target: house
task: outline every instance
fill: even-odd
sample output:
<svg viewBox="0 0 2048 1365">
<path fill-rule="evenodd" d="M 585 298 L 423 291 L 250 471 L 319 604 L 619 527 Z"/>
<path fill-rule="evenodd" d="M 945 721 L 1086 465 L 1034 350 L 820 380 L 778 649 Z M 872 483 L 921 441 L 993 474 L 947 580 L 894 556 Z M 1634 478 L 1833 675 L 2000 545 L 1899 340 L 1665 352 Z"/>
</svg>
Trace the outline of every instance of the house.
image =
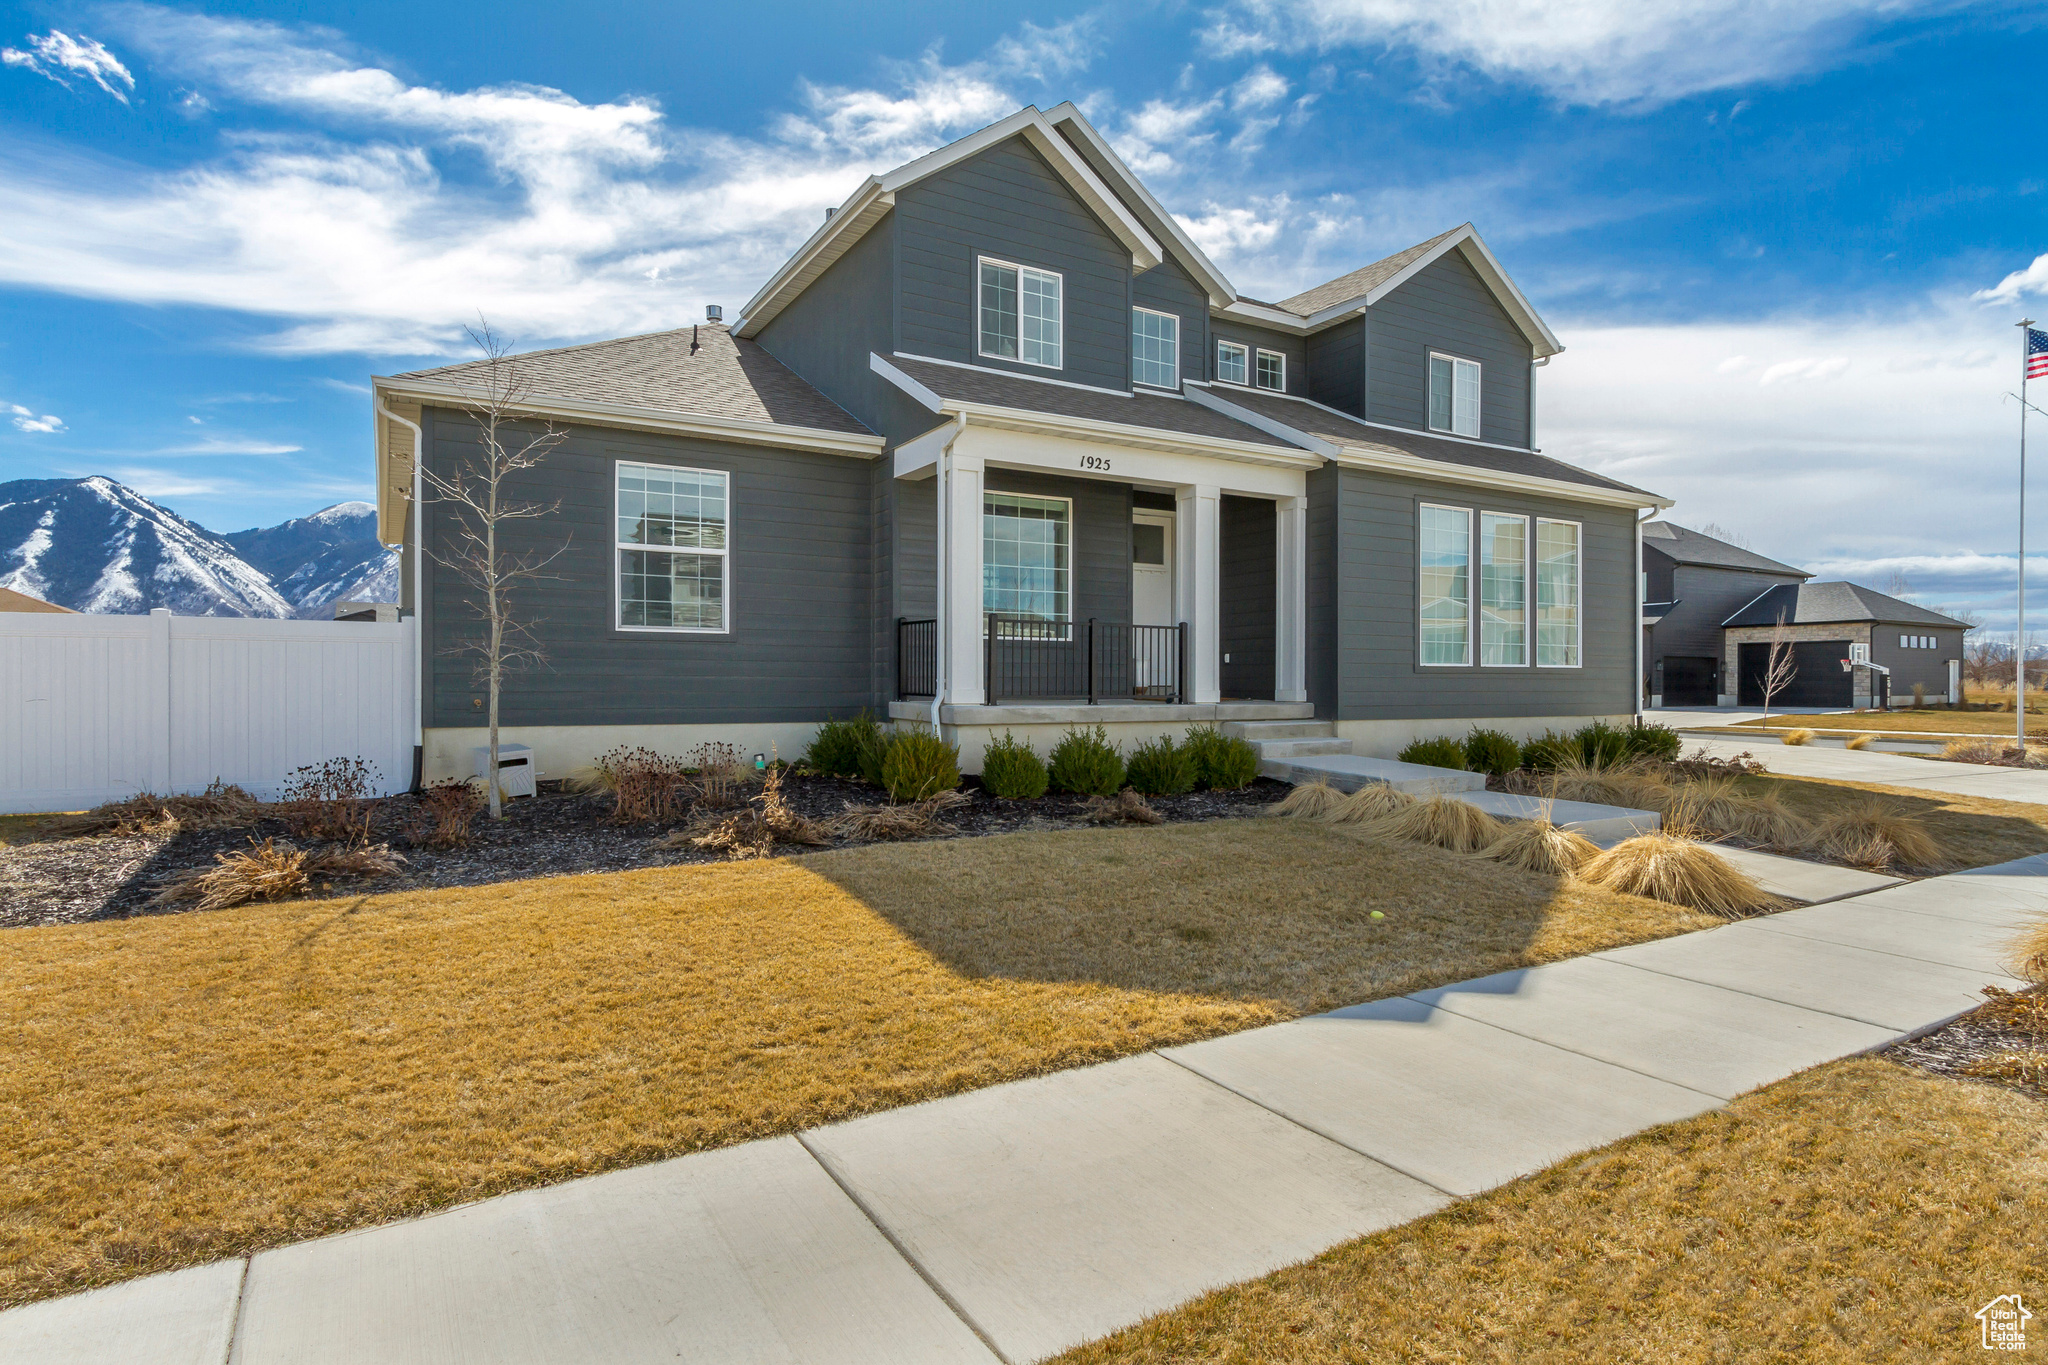
<svg viewBox="0 0 2048 1365">
<path fill-rule="evenodd" d="M 709 739 L 794 754 L 822 719 L 870 710 L 901 724 L 937 722 L 976 772 L 983 743 L 1007 730 L 1045 746 L 1071 722 L 1101 722 L 1126 740 L 1213 720 L 1387 756 L 1414 737 L 1487 724 L 1526 734 L 1637 710 L 1640 515 L 1670 502 L 1541 452 L 1533 419 L 1538 372 L 1562 346 L 1469 223 L 1278 303 L 1243 297 L 1072 104 L 1019 113 L 858 187 L 732 320 L 520 356 L 525 405 L 568 435 L 522 490 L 559 508 L 513 529 L 512 547 L 563 550 L 523 601 L 551 657 L 506 686 L 507 734 L 557 773 L 621 742 L 680 752 Z M 404 547 L 404 610 L 421 621 L 421 734 L 426 774 L 464 772 L 484 714 L 483 690 L 450 646 L 479 627 L 444 559 L 451 511 L 416 501 L 415 459 L 449 470 L 477 450 L 474 363 L 373 379 L 381 540 Z"/>
<path fill-rule="evenodd" d="M 1771 587 L 1805 582 L 1813 575 L 1719 539 L 1661 519 L 1643 525 L 1644 687 L 1652 706 L 1715 706 L 1722 692 L 1723 621 Z"/>
<path fill-rule="evenodd" d="M 1721 696 L 1720 705 L 1760 706 L 1771 643 L 1783 622 L 1795 671 L 1788 685 L 1772 699 L 1774 705 L 1802 707 L 1871 707 L 1887 700 L 1883 685 L 1869 669 L 1844 670 L 1841 660 L 1864 659 L 1889 669 L 1889 696 L 1904 697 L 1918 684 L 1928 696 L 1960 701 L 1961 663 L 1967 623 L 1849 582 L 1808 582 L 1772 586 L 1724 620 L 1723 676 L 1738 679 L 1735 692 Z"/>
</svg>

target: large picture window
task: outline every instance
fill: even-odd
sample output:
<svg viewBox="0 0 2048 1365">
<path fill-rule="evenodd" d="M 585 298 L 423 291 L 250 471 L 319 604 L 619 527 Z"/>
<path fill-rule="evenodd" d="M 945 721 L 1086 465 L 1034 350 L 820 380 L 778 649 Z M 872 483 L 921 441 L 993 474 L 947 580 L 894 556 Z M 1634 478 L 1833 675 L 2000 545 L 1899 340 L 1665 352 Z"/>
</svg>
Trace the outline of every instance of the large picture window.
<svg viewBox="0 0 2048 1365">
<path fill-rule="evenodd" d="M 1480 663 L 1487 666 L 1524 666 L 1528 660 L 1527 587 L 1528 520 L 1524 516 L 1482 512 L 1480 518 Z"/>
<path fill-rule="evenodd" d="M 1429 666 L 1456 666 L 1470 663 L 1470 509 L 1423 504 L 1420 514 L 1420 663 Z"/>
<path fill-rule="evenodd" d="M 1577 667 L 1581 665 L 1581 626 L 1582 532 L 1579 523 L 1537 519 L 1537 660 L 1538 667 Z"/>
<path fill-rule="evenodd" d="M 1052 368 L 1062 367 L 1063 329 L 1063 277 L 1056 273 L 985 259 L 979 262 L 979 350 L 982 355 Z"/>
<path fill-rule="evenodd" d="M 1475 362 L 1433 352 L 1429 356 L 1429 425 L 1433 429 L 1477 439 L 1480 434 L 1481 366 Z"/>
<path fill-rule="evenodd" d="M 1178 388 L 1179 319 L 1177 315 L 1141 308 L 1132 308 L 1133 365 L 1132 377 L 1135 383 L 1164 388 Z"/>
<path fill-rule="evenodd" d="M 621 628 L 715 632 L 727 630 L 728 568 L 728 476 L 722 472 L 620 462 L 616 468 L 616 552 L 618 571 L 618 618 Z"/>
<path fill-rule="evenodd" d="M 987 492 L 984 496 L 984 612 L 998 615 L 1058 622 L 1070 620 L 1071 504 L 1068 500 Z"/>
</svg>

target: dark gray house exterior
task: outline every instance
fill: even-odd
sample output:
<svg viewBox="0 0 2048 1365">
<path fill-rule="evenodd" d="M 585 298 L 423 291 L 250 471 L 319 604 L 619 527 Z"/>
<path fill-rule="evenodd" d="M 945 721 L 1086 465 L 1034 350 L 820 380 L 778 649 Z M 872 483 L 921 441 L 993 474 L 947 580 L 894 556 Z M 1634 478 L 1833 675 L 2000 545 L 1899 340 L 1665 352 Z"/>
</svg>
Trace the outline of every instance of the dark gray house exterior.
<svg viewBox="0 0 2048 1365">
<path fill-rule="evenodd" d="M 1713 706 L 1720 700 L 1723 689 L 1723 621 L 1770 588 L 1807 581 L 1812 575 L 1743 548 L 1668 521 L 1656 520 L 1642 526 L 1644 590 L 1644 686 L 1652 706 Z"/>
<path fill-rule="evenodd" d="M 1535 372 L 1562 348 L 1469 224 L 1277 304 L 1242 297 L 1072 105 L 1020 113 L 859 187 L 732 321 L 518 357 L 525 409 L 568 435 L 523 491 L 560 508 L 519 528 L 523 546 L 568 549 L 525 600 L 552 665 L 518 676 L 502 702 L 510 740 L 533 745 L 542 772 L 572 767 L 621 742 L 676 751 L 710 739 L 793 754 L 819 721 L 867 708 L 903 724 L 938 724 L 974 772 L 985 740 L 1007 729 L 1044 742 L 1077 720 L 1135 739 L 1206 721 L 1305 727 L 1382 757 L 1412 738 L 1487 723 L 1525 732 L 1638 709 L 1642 513 L 1669 502 L 1542 453 L 1532 443 Z M 446 473 L 476 451 L 475 364 L 374 379 L 381 536 L 405 548 L 405 609 L 420 621 L 423 755 L 428 776 L 466 771 L 483 713 L 467 664 L 446 652 L 479 625 L 435 555 L 451 533 L 446 506 L 420 502 L 416 461 Z"/>
<path fill-rule="evenodd" d="M 1790 642 L 1795 670 L 1788 686 L 1772 700 L 1776 706 L 1868 707 L 1885 702 L 1885 679 L 1867 669 L 1842 670 L 1841 659 L 1865 659 L 1887 669 L 1891 700 L 1905 700 L 1917 685 L 1929 699 L 1958 701 L 1966 623 L 1850 582 L 1802 583 L 1772 587 L 1730 615 L 1724 622 L 1724 672 L 1737 680 L 1734 695 L 1723 697 L 1726 705 L 1760 706 L 1771 641 L 1782 623 Z"/>
</svg>

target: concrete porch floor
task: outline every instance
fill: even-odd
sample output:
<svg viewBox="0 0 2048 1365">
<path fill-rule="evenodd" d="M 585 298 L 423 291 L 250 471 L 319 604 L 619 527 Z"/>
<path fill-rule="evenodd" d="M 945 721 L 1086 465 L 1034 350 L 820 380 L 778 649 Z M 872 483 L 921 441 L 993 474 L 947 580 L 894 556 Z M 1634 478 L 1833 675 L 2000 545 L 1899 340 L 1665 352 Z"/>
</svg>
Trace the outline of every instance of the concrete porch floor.
<svg viewBox="0 0 2048 1365">
<path fill-rule="evenodd" d="M 1114 701 L 1089 705 L 1084 699 L 994 705 L 944 704 L 940 709 L 941 725 L 992 726 L 1145 723 L 1172 725 L 1269 720 L 1304 720 L 1313 718 L 1314 706 L 1308 702 L 1229 701 L 1207 704 Z M 889 717 L 893 720 L 930 721 L 931 702 L 911 700 L 889 703 Z"/>
</svg>

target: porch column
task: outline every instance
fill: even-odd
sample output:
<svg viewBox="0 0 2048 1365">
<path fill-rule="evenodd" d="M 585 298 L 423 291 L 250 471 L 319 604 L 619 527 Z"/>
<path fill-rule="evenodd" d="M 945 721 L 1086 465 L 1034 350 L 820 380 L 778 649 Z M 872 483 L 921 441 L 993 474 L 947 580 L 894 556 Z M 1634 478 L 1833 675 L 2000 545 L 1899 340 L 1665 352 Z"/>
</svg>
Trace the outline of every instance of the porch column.
<svg viewBox="0 0 2048 1365">
<path fill-rule="evenodd" d="M 1216 704 L 1220 699 L 1220 487 L 1213 485 L 1184 485 L 1176 488 L 1176 618 L 1187 625 L 1187 677 L 1184 681 L 1188 701 L 1195 704 Z"/>
<path fill-rule="evenodd" d="M 944 561 L 937 565 L 938 589 L 946 604 L 946 703 L 961 705 L 982 705 L 986 698 L 983 640 L 983 515 L 984 463 L 979 457 L 943 455 L 948 464 L 939 514 L 943 521 Z"/>
<path fill-rule="evenodd" d="M 1275 701 L 1306 702 L 1306 497 L 1286 497 L 1276 501 L 1276 526 Z"/>
</svg>

